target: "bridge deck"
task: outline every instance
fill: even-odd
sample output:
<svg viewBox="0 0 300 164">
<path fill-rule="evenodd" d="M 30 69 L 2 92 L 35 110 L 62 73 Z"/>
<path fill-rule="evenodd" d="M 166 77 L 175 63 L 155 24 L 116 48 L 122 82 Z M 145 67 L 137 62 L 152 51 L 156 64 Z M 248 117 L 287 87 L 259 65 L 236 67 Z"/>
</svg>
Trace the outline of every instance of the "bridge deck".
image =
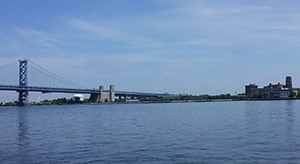
<svg viewBox="0 0 300 164">
<path fill-rule="evenodd" d="M 56 88 L 46 87 L 28 86 L 24 86 L 6 85 L 0 85 L 0 90 L 22 91 L 44 92 L 49 92 L 68 93 L 76 93 L 87 94 L 100 93 L 100 90 L 98 89 L 85 89 L 67 88 Z M 151 93 L 138 92 L 122 91 L 115 91 L 115 96 L 133 96 L 140 97 L 138 96 L 145 97 L 157 97 L 162 96 L 165 94 Z"/>
</svg>

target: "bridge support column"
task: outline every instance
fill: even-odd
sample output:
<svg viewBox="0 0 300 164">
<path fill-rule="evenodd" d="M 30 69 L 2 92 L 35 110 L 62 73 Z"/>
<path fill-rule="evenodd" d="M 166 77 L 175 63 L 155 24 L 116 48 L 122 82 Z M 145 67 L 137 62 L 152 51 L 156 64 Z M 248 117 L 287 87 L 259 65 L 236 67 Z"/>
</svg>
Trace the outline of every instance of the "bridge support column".
<svg viewBox="0 0 300 164">
<path fill-rule="evenodd" d="M 25 103 L 27 100 L 28 95 L 28 91 L 18 91 L 19 95 L 17 106 L 25 106 Z"/>
<path fill-rule="evenodd" d="M 24 88 L 25 90 L 27 85 L 27 62 L 28 64 L 27 60 L 19 60 L 19 86 Z M 17 104 L 17 106 L 24 106 L 26 101 L 27 101 L 28 93 L 28 91 L 24 90 L 21 90 L 17 91 L 19 94 L 19 100 Z"/>
<path fill-rule="evenodd" d="M 102 86 L 99 87 L 99 93 L 92 93 L 90 96 L 89 101 L 92 102 L 114 102 L 115 100 L 115 95 L 114 86 L 112 85 L 110 85 L 110 90 L 108 91 L 103 89 L 105 88 Z"/>
<path fill-rule="evenodd" d="M 110 90 L 109 91 L 110 95 L 109 93 L 110 101 L 111 102 L 115 102 L 115 96 L 114 85 L 110 85 Z"/>
</svg>

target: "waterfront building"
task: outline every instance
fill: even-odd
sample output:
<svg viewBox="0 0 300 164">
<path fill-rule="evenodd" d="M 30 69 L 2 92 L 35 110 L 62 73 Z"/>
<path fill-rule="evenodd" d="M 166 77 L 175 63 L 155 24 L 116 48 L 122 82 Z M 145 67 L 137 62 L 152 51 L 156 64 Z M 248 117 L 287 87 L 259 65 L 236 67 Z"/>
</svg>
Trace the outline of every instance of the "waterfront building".
<svg viewBox="0 0 300 164">
<path fill-rule="evenodd" d="M 279 83 L 275 84 L 271 84 L 271 82 L 268 86 L 264 86 L 264 89 L 275 89 L 286 88 L 285 85 Z"/>
<path fill-rule="evenodd" d="M 254 84 L 249 84 L 251 85 L 246 85 L 245 88 L 245 92 L 246 96 L 254 94 L 258 94 L 258 86 Z"/>
<path fill-rule="evenodd" d="M 292 77 L 291 76 L 287 76 L 286 79 L 286 88 L 292 88 Z"/>
<path fill-rule="evenodd" d="M 292 85 L 292 78 L 291 76 L 287 76 L 286 79 L 286 84 L 279 84 L 281 83 L 274 84 L 270 83 L 269 85 L 265 86 L 262 88 L 258 88 L 257 85 L 253 84 L 247 85 L 245 86 L 246 96 L 250 95 L 251 94 L 266 93 L 269 95 L 267 96 L 272 98 L 276 97 L 283 98 L 288 98 L 290 94 L 294 92 L 298 93 L 299 92 L 299 88 L 293 88 Z"/>
<path fill-rule="evenodd" d="M 259 93 L 267 93 L 268 95 L 268 97 L 275 98 L 273 97 L 284 98 L 288 98 L 291 93 L 296 92 L 297 92 L 297 89 L 295 88 L 259 88 L 258 91 L 259 89 Z"/>
</svg>

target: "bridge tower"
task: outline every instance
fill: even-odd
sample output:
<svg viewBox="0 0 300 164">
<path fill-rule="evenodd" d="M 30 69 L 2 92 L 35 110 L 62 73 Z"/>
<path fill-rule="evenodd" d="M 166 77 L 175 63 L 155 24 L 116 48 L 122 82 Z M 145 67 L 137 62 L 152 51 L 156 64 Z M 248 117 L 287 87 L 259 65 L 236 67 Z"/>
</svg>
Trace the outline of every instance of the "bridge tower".
<svg viewBox="0 0 300 164">
<path fill-rule="evenodd" d="M 19 60 L 19 86 L 24 88 L 25 87 L 27 86 L 27 65 L 28 61 L 26 60 Z M 17 104 L 19 106 L 24 106 L 24 102 L 28 101 L 27 100 L 28 95 L 28 91 L 20 90 L 16 91 L 19 93 L 19 100 Z"/>
<path fill-rule="evenodd" d="M 111 102 L 115 102 L 115 96 L 114 85 L 110 85 L 110 90 L 109 93 L 110 91 L 109 97 L 110 95 L 110 100 Z"/>
</svg>

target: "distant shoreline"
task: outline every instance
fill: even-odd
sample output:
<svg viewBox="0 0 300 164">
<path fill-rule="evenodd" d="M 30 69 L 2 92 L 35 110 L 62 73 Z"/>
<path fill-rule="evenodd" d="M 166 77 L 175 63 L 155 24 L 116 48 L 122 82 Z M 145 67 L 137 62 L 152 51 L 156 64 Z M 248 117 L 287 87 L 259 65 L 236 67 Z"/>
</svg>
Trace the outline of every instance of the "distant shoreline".
<svg viewBox="0 0 300 164">
<path fill-rule="evenodd" d="M 241 101 L 271 101 L 290 100 L 300 100 L 300 98 L 270 98 L 266 99 L 212 99 L 194 100 L 175 100 L 157 101 L 145 101 L 127 102 L 115 102 L 97 103 L 83 103 L 65 104 L 34 104 L 24 105 L 27 106 L 54 106 L 73 105 L 104 105 L 123 104 L 143 104 L 162 103 L 184 103 L 203 102 L 222 102 Z M 5 107 L 5 105 L 1 105 L 0 107 Z M 9 106 L 17 106 L 15 105 L 6 105 Z"/>
</svg>

